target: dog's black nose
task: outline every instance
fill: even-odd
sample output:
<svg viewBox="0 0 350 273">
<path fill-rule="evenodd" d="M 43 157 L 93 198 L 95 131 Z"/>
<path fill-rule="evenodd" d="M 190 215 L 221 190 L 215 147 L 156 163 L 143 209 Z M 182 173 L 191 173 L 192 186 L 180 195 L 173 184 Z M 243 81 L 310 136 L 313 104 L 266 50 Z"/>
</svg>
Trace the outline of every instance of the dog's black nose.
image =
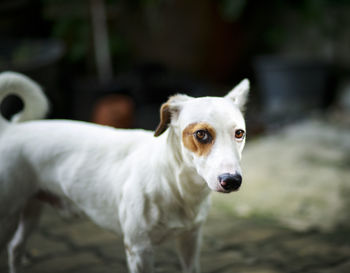
<svg viewBox="0 0 350 273">
<path fill-rule="evenodd" d="M 241 185 L 242 181 L 242 177 L 240 174 L 236 173 L 237 174 L 223 173 L 225 174 L 221 174 L 218 178 L 219 181 L 221 186 L 226 190 L 229 191 L 237 190 Z"/>
</svg>

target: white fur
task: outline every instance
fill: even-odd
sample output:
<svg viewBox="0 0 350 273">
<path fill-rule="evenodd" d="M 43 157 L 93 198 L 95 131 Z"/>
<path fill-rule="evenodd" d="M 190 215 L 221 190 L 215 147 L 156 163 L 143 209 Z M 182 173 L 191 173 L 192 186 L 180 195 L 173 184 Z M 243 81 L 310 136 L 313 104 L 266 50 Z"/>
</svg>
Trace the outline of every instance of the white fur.
<svg viewBox="0 0 350 273">
<path fill-rule="evenodd" d="M 29 121 L 21 123 L 8 123 L 2 119 L 0 128 L 0 247 L 7 243 L 9 238 L 14 235 L 14 240 L 9 244 L 11 273 L 17 272 L 25 238 L 36 222 L 37 216 L 31 208 L 36 208 L 37 201 L 32 198 L 40 190 L 44 190 L 69 201 L 86 214 L 99 226 L 123 235 L 130 272 L 153 272 L 152 245 L 158 244 L 168 237 L 175 237 L 183 272 L 199 272 L 199 251 L 201 226 L 206 218 L 210 202 L 209 198 L 210 190 L 223 191 L 217 177 L 223 173 L 240 173 L 239 163 L 244 142 L 234 139 L 235 129 L 245 129 L 244 119 L 240 111 L 249 87 L 245 84 L 247 90 L 240 92 L 232 91 L 227 97 L 221 98 L 215 97 L 193 98 L 179 95 L 174 97 L 173 102 L 177 114 L 173 111 L 169 128 L 160 137 L 154 137 L 152 132 L 141 130 L 122 130 L 83 122 L 54 120 Z M 11 73 L 1 73 L 0 78 L 0 97 L 2 98 L 13 91 L 25 100 L 25 110 L 16 120 L 26 120 L 39 117 L 47 111 L 47 102 L 38 85 L 22 75 Z M 216 130 L 216 138 L 211 151 L 208 156 L 198 156 L 186 148 L 182 142 L 182 131 L 192 122 L 207 122 Z"/>
<path fill-rule="evenodd" d="M 6 96 L 11 95 L 17 95 L 22 99 L 24 103 L 24 108 L 23 111 L 15 115 L 12 119 L 13 122 L 19 122 L 43 118 L 47 114 L 49 107 L 49 103 L 44 94 L 40 91 L 41 89 L 39 85 L 24 75 L 14 72 L 2 72 L 0 78 L 0 104 Z M 0 114 L 0 125 L 4 126 L 4 120 Z M 28 103 L 31 107 L 25 107 Z"/>
</svg>

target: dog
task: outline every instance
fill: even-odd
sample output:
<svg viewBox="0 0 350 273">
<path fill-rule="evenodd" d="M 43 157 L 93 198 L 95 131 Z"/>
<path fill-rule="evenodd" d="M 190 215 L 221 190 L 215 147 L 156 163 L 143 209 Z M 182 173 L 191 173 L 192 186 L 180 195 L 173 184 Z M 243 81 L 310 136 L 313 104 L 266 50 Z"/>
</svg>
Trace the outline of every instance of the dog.
<svg viewBox="0 0 350 273">
<path fill-rule="evenodd" d="M 13 72 L 2 72 L 0 76 L 0 102 L 10 93 L 18 96 L 24 101 L 24 109 L 9 121 L 0 116 L 0 249 L 8 247 L 9 269 L 11 273 L 19 273 L 27 238 L 38 223 L 41 206 L 45 201 L 58 208 L 63 208 L 68 204 L 80 210 L 99 226 L 122 236 L 125 247 L 128 267 L 131 273 L 153 272 L 153 246 L 169 238 L 174 238 L 183 272 L 200 272 L 199 255 L 202 226 L 207 216 L 210 205 L 210 191 L 228 193 L 239 190 L 242 182 L 240 160 L 246 137 L 245 121 L 242 112 L 245 106 L 249 89 L 249 81 L 245 79 L 223 97 L 203 97 L 195 98 L 181 94 L 173 95 L 160 108 L 160 122 L 155 132 L 138 129 L 118 129 L 91 123 L 67 120 L 42 120 L 49 108 L 49 103 L 39 85 L 24 75 Z"/>
</svg>

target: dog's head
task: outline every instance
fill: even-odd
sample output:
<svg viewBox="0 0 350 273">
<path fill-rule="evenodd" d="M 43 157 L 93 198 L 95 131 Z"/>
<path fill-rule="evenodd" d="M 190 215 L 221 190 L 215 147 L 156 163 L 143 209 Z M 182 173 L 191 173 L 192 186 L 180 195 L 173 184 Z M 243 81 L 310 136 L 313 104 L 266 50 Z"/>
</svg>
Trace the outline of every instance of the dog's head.
<svg viewBox="0 0 350 273">
<path fill-rule="evenodd" d="M 159 136 L 169 127 L 177 136 L 181 141 L 181 153 L 186 164 L 195 168 L 198 173 L 207 183 L 210 189 L 220 192 L 228 193 L 239 189 L 242 181 L 240 164 L 241 154 L 244 147 L 246 134 L 245 123 L 242 112 L 246 102 L 249 89 L 249 80 L 244 80 L 224 97 L 206 97 L 194 98 L 184 95 L 175 95 L 162 105 L 160 112 L 160 123 L 155 132 L 155 136 Z"/>
</svg>

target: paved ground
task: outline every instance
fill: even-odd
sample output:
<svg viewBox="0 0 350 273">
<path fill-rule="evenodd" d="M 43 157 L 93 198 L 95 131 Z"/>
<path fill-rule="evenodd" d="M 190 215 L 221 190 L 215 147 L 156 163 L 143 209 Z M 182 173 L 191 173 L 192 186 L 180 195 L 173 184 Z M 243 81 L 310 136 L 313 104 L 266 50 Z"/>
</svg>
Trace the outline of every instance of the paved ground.
<svg viewBox="0 0 350 273">
<path fill-rule="evenodd" d="M 283 159 L 269 156 L 274 148 L 277 155 L 284 147 L 290 147 L 293 135 L 264 139 L 250 145 L 245 155 L 249 163 L 247 167 L 253 175 L 247 183 L 247 192 L 225 195 L 214 195 L 211 213 L 205 226 L 201 260 L 202 272 L 208 273 L 350 273 L 350 229 L 346 222 L 340 222 L 345 217 L 332 217 L 332 214 L 341 215 L 349 212 L 347 205 L 342 200 L 346 186 L 350 183 L 349 172 L 350 160 L 346 161 L 348 145 L 349 131 L 343 131 L 344 139 L 338 139 L 341 132 L 322 126 L 302 137 L 311 139 L 305 148 L 301 147 L 293 149 L 292 155 L 283 152 Z M 40 227 L 31 238 L 29 244 L 30 261 L 27 265 L 25 272 L 30 273 L 82 273 L 127 272 L 124 252 L 121 239 L 97 227 L 86 219 L 63 220 L 53 209 L 46 208 Z M 180 272 L 176 255 L 170 243 L 156 250 L 156 273 L 171 273 Z M 262 180 L 269 176 L 271 166 L 278 170 L 284 170 L 275 182 Z M 305 223 L 299 231 L 285 220 L 286 216 Z M 0 259 L 0 272 L 7 272 L 6 254 L 1 254 Z M 330 133 L 327 139 L 317 141 L 312 135 L 324 135 L 328 129 Z M 239 207 L 240 203 L 245 205 L 237 215 L 230 207 Z M 285 167 L 287 161 L 289 166 L 293 166 L 293 177 L 289 177 L 289 169 Z M 334 188 L 326 188 L 320 192 L 319 186 L 338 185 Z M 294 204 L 303 204 L 302 208 L 309 208 L 306 212 Z M 278 184 L 280 180 L 288 182 L 288 186 Z M 297 165 L 300 155 L 303 160 L 301 166 Z M 299 128 L 296 132 L 306 131 L 304 126 Z M 267 152 L 262 145 L 271 145 Z M 268 195 L 272 188 L 279 190 Z M 308 205 L 304 200 L 314 200 Z M 295 202 L 292 207 L 288 207 L 291 201 Z M 331 141 L 333 134 L 337 141 Z M 277 212 L 273 218 L 268 215 Z M 290 192 L 297 188 L 300 192 Z M 293 184 L 295 180 L 303 183 Z M 259 170 L 255 176 L 253 170 Z M 326 179 L 320 182 L 320 176 Z M 264 165 L 264 160 L 270 165 Z M 259 166 L 253 166 L 257 161 Z M 339 145 L 343 141 L 344 145 Z"/>
<path fill-rule="evenodd" d="M 251 273 L 295 273 L 299 272 L 308 273 L 343 273 L 350 272 L 350 230 L 340 228 L 330 233 L 322 233 L 317 231 L 297 232 L 283 227 L 276 223 L 260 219 L 235 219 L 231 216 L 219 213 L 210 215 L 205 229 L 201 260 L 202 272 L 213 273 L 217 272 L 226 273 L 234 272 Z M 70 221 L 63 221 L 53 210 L 47 209 L 40 228 L 32 237 L 29 243 L 29 250 L 31 257 L 31 261 L 26 267 L 26 273 L 59 273 L 68 272 L 81 273 L 126 272 L 125 257 L 120 239 L 111 234 L 100 229 L 86 219 Z M 156 264 L 157 272 L 171 273 L 179 272 L 178 260 L 170 243 L 157 249 Z M 6 257 L 1 255 L 0 272 L 7 272 Z M 214 206 L 213 211 L 217 211 Z"/>
</svg>

